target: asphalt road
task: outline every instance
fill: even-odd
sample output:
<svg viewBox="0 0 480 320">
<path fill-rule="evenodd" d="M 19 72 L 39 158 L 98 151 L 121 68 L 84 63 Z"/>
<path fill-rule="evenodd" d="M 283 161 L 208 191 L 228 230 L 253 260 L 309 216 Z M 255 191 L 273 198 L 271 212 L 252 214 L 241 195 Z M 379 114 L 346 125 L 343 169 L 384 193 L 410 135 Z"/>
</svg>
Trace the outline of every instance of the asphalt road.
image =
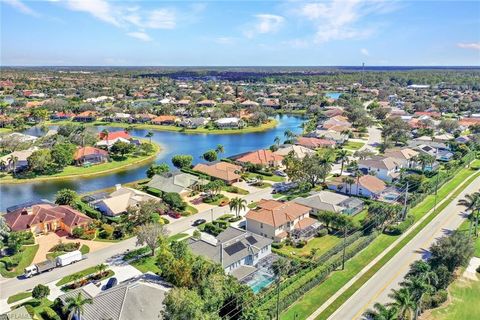
<svg viewBox="0 0 480 320">
<path fill-rule="evenodd" d="M 342 305 L 329 319 L 341 320 L 352 319 L 361 319 L 362 314 L 376 302 L 385 303 L 390 301 L 388 295 L 392 289 L 399 289 L 399 283 L 403 281 L 411 263 L 416 260 L 428 258 L 428 248 L 439 238 L 458 228 L 466 218 L 464 214 L 465 207 L 458 205 L 458 200 L 463 198 L 467 194 L 479 191 L 480 181 L 480 177 L 478 177 L 457 197 L 441 211 L 438 215 L 386 264 Z"/>
<path fill-rule="evenodd" d="M 112 245 L 103 249 L 87 254 L 87 259 L 81 261 L 74 264 L 56 269 L 50 272 L 44 273 L 27 279 L 23 278 L 0 278 L 0 299 L 5 299 L 16 293 L 32 289 L 39 284 L 44 284 L 61 279 L 66 276 L 81 270 L 103 263 L 107 262 L 114 257 L 136 248 L 136 238 L 135 237 Z M 167 225 L 167 229 L 169 230 L 171 235 L 187 231 L 188 229 L 192 228 L 192 223 L 197 219 L 203 219 L 210 221 L 217 218 L 226 213 L 230 213 L 229 206 L 224 207 L 216 207 L 212 210 L 201 212 L 187 218 L 180 219 Z M 259 201 L 263 198 L 270 199 L 272 188 L 265 188 L 253 193 L 251 193 L 243 197 L 248 203 Z"/>
</svg>

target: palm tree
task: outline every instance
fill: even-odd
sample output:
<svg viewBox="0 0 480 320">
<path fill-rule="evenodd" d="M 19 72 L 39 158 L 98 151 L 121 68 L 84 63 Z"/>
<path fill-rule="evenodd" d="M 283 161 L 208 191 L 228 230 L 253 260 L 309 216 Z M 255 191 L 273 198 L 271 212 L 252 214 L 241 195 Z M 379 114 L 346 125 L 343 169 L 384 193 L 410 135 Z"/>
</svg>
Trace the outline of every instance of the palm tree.
<svg viewBox="0 0 480 320">
<path fill-rule="evenodd" d="M 431 164 L 435 161 L 435 157 L 431 155 L 425 153 L 421 153 L 418 157 L 418 161 L 421 165 L 422 171 L 425 171 L 425 167 L 429 164 Z"/>
<path fill-rule="evenodd" d="M 7 164 L 5 160 L 0 160 L 0 170 L 4 170 Z"/>
<path fill-rule="evenodd" d="M 341 170 L 340 175 L 342 175 L 344 167 L 345 162 L 349 161 L 348 160 L 348 152 L 345 150 L 340 150 L 337 155 L 337 161 L 341 161 Z"/>
<path fill-rule="evenodd" d="M 108 129 L 103 129 L 101 132 L 103 136 L 104 137 L 106 138 L 107 148 L 109 145 L 109 133 Z"/>
<path fill-rule="evenodd" d="M 355 182 L 355 181 L 352 177 L 348 176 L 342 179 L 342 182 L 348 185 L 349 187 L 349 189 L 348 192 L 350 196 L 352 192 L 351 188 L 352 186 Z"/>
<path fill-rule="evenodd" d="M 413 314 L 416 312 L 417 307 L 413 296 L 410 291 L 406 288 L 402 288 L 398 290 L 393 289 L 391 294 L 388 296 L 395 301 L 390 304 L 398 309 L 398 320 L 404 320 L 411 319 Z"/>
<path fill-rule="evenodd" d="M 230 201 L 229 206 L 230 210 L 234 210 L 236 214 L 237 219 L 241 210 L 245 210 L 246 208 L 247 201 L 244 199 L 237 197 L 230 199 Z"/>
<path fill-rule="evenodd" d="M 468 211 L 470 209 L 472 213 L 472 217 L 475 217 L 475 236 L 478 236 L 478 223 L 480 212 L 480 192 L 473 192 L 475 193 L 465 195 L 465 198 L 459 200 L 458 204 L 466 207 Z M 474 219 L 470 219 L 472 225 L 473 220 Z"/>
<path fill-rule="evenodd" d="M 224 146 L 220 144 L 218 144 L 215 150 L 216 153 L 218 154 L 226 152 L 224 150 Z"/>
<path fill-rule="evenodd" d="M 149 133 L 148 131 L 145 137 L 150 139 L 149 140 L 150 144 L 152 143 L 151 139 L 153 136 L 154 135 L 153 132 L 149 131 Z"/>
<path fill-rule="evenodd" d="M 274 143 L 277 147 L 280 145 L 280 141 L 281 143 L 280 137 L 276 136 L 274 139 Z"/>
<path fill-rule="evenodd" d="M 364 317 L 374 320 L 397 320 L 398 309 L 394 306 L 389 307 L 379 303 L 375 303 L 373 307 L 375 308 L 367 310 L 364 314 Z"/>
<path fill-rule="evenodd" d="M 73 319 L 75 315 L 77 319 L 81 319 L 81 316 L 84 312 L 84 306 L 87 304 L 91 304 L 93 303 L 92 299 L 88 299 L 83 297 L 81 293 L 77 293 L 79 294 L 75 297 L 70 297 L 66 298 L 65 303 L 66 301 L 65 312 L 69 312 L 68 319 L 69 320 Z"/>
<path fill-rule="evenodd" d="M 8 163 L 12 165 L 12 170 L 14 174 L 16 171 L 16 166 L 18 162 L 18 157 L 17 157 L 13 155 L 11 155 L 8 159 Z"/>
<path fill-rule="evenodd" d="M 284 136 L 287 139 L 285 140 L 290 140 L 294 138 L 295 136 L 295 134 L 289 129 L 287 129 L 286 131 L 285 129 Z"/>
<path fill-rule="evenodd" d="M 321 158 L 319 163 L 320 167 L 320 171 L 318 174 L 322 179 L 323 184 L 324 183 L 328 175 L 332 169 L 332 159 L 327 155 L 325 155 L 325 156 Z"/>
<path fill-rule="evenodd" d="M 421 301 L 425 293 L 426 293 L 432 290 L 432 287 L 426 283 L 424 279 L 420 277 L 413 277 L 402 283 L 403 286 L 408 289 L 412 296 L 413 296 L 416 308 L 415 309 L 415 319 L 420 313 Z"/>
<path fill-rule="evenodd" d="M 357 192 L 357 197 L 359 194 L 359 182 L 360 178 L 364 175 L 362 171 L 360 169 L 356 169 L 354 173 L 356 178 Z"/>
<path fill-rule="evenodd" d="M 79 283 L 79 281 L 83 278 L 81 274 L 77 273 L 73 274 L 69 277 L 72 279 L 73 283 L 73 284 L 75 288 L 78 287 Z"/>
<path fill-rule="evenodd" d="M 103 264 L 100 264 L 96 266 L 96 270 L 98 271 L 98 275 L 101 276 L 103 275 L 107 268 L 107 265 L 102 263 Z"/>
</svg>

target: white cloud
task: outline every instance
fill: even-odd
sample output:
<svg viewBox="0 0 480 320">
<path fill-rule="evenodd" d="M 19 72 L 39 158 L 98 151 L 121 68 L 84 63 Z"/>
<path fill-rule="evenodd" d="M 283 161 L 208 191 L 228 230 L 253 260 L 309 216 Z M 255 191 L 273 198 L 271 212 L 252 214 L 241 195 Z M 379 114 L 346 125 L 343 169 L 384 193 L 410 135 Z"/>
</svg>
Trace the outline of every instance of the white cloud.
<svg viewBox="0 0 480 320">
<path fill-rule="evenodd" d="M 390 12 L 396 8 L 395 2 L 380 0 L 365 1 L 357 0 L 333 0 L 328 2 L 317 2 L 305 4 L 298 8 L 297 12 L 300 16 L 312 21 L 316 29 L 314 40 L 317 43 L 323 43 L 335 40 L 340 40 L 356 38 L 364 38 L 373 34 L 375 30 L 370 26 L 362 25 L 363 19 L 367 16 L 373 14 L 384 14 Z"/>
<path fill-rule="evenodd" d="M 364 48 L 363 47 L 360 51 L 362 55 L 367 56 L 371 55 L 370 54 L 368 50 L 369 49 Z"/>
<path fill-rule="evenodd" d="M 132 37 L 143 41 L 146 42 L 152 41 L 152 39 L 149 35 L 144 32 L 140 31 L 136 32 L 131 32 L 127 33 L 127 35 Z"/>
<path fill-rule="evenodd" d="M 480 51 L 480 42 L 474 42 L 470 43 L 458 43 L 457 46 L 464 49 L 471 49 L 475 50 Z"/>
<path fill-rule="evenodd" d="M 149 15 L 147 19 L 144 24 L 144 28 L 161 29 L 171 29 L 175 28 L 176 24 L 176 19 L 174 10 L 169 9 L 160 9 L 152 11 Z"/>
<path fill-rule="evenodd" d="M 7 4 L 21 12 L 25 14 L 37 17 L 39 16 L 39 14 L 31 8 L 23 3 L 22 1 L 18 0 L 3 0 L 3 2 Z"/>
<path fill-rule="evenodd" d="M 249 38 L 251 38 L 258 34 L 262 34 L 273 33 L 279 30 L 282 25 L 284 24 L 285 18 L 281 16 L 270 14 L 258 14 L 254 16 L 256 18 L 252 25 L 248 26 L 244 32 L 244 35 Z"/>
<path fill-rule="evenodd" d="M 122 25 L 116 15 L 115 9 L 105 0 L 68 0 L 67 5 L 70 9 L 76 11 L 80 11 L 89 13 L 96 18 L 119 27 Z"/>
</svg>

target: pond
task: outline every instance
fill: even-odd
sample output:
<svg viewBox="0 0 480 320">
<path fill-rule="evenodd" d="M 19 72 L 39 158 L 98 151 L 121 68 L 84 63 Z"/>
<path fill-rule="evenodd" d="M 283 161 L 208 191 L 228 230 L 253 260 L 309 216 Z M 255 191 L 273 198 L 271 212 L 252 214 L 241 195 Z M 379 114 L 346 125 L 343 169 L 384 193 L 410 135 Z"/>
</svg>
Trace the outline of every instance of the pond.
<svg viewBox="0 0 480 320">
<path fill-rule="evenodd" d="M 256 149 L 265 148 L 273 144 L 274 138 L 278 136 L 283 139 L 284 132 L 288 129 L 295 133 L 300 133 L 303 119 L 299 117 L 284 115 L 277 118 L 279 122 L 276 128 L 263 132 L 227 135 L 209 134 L 188 134 L 176 132 L 160 131 L 153 131 L 154 135 L 151 140 L 161 145 L 162 151 L 154 161 L 158 162 L 165 162 L 171 165 L 172 156 L 178 154 L 192 154 L 195 163 L 201 162 L 200 156 L 209 149 L 215 149 L 218 144 L 223 145 L 225 152 L 221 157 L 226 157 Z M 146 164 L 141 166 L 118 172 L 95 177 L 47 181 L 19 184 L 0 184 L 0 211 L 4 211 L 7 207 L 33 200 L 44 199 L 53 200 L 55 193 L 62 188 L 69 188 L 75 190 L 80 194 L 100 189 L 108 188 L 117 184 L 121 184 L 145 178 L 145 173 L 150 164 Z M 137 137 L 144 138 L 149 130 L 131 130 L 130 135 Z M 43 134 L 39 128 L 30 128 L 25 133 L 39 136 Z M 108 128 L 110 132 L 124 130 L 121 128 Z M 98 132 L 106 127 L 97 127 Z"/>
<path fill-rule="evenodd" d="M 338 100 L 342 93 L 338 92 L 329 92 L 325 94 L 326 97 L 331 99 Z"/>
</svg>

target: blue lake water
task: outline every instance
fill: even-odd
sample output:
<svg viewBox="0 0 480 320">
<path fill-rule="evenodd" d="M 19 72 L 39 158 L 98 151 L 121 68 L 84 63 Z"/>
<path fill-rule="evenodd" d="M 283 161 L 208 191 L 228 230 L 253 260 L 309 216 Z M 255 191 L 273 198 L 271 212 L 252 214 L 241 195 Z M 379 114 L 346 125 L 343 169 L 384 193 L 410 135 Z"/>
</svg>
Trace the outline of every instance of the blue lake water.
<svg viewBox="0 0 480 320">
<path fill-rule="evenodd" d="M 207 150 L 216 148 L 219 144 L 224 145 L 225 153 L 220 157 L 226 157 L 256 149 L 265 148 L 273 144 L 276 136 L 283 138 L 285 130 L 289 129 L 295 133 L 300 133 L 303 119 L 299 117 L 283 115 L 276 118 L 279 122 L 278 126 L 271 130 L 263 132 L 231 135 L 201 134 L 188 134 L 176 132 L 158 131 L 153 131 L 152 141 L 159 143 L 162 147 L 162 151 L 154 162 L 167 162 L 170 166 L 172 156 L 178 154 L 191 154 L 194 158 L 194 163 L 201 162 L 200 156 Z M 33 200 L 42 199 L 52 200 L 57 191 L 64 188 L 69 188 L 75 190 L 79 193 L 83 193 L 114 186 L 119 183 L 121 184 L 145 178 L 145 173 L 150 164 L 146 164 L 141 166 L 123 171 L 87 178 L 80 178 L 20 184 L 0 184 L 0 211 L 4 211 L 7 207 Z M 144 138 L 148 130 L 131 130 L 130 135 L 137 137 Z M 25 133 L 39 136 L 43 134 L 39 128 L 30 128 Z M 109 131 L 121 131 L 123 128 L 109 128 Z M 106 127 L 96 127 L 100 131 Z"/>
<path fill-rule="evenodd" d="M 339 99 L 339 98 L 342 93 L 338 92 L 329 92 L 324 95 L 328 98 L 330 98 L 335 100 Z"/>
</svg>

